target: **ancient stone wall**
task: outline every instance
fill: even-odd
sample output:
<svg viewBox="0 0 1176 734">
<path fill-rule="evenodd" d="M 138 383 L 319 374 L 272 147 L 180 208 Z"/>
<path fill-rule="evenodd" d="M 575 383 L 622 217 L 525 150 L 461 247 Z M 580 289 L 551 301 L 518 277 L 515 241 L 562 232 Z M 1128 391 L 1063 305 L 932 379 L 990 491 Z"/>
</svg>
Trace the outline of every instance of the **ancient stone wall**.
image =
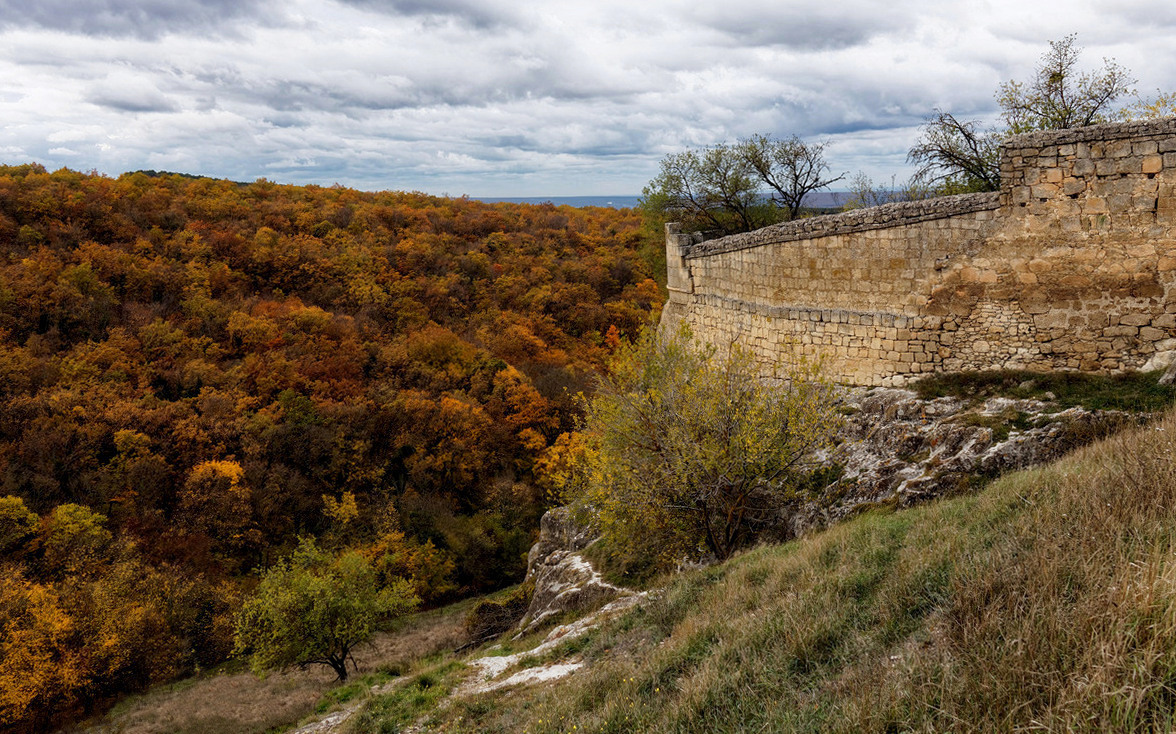
<svg viewBox="0 0 1176 734">
<path fill-rule="evenodd" d="M 895 204 L 790 222 L 735 236 L 701 242 L 669 225 L 666 240 L 670 297 L 665 320 L 687 320 L 699 336 L 718 344 L 737 342 L 755 351 L 766 375 L 791 354 L 820 355 L 836 379 L 855 384 L 901 384 L 926 372 L 998 368 L 1104 371 L 1156 368 L 1176 359 L 1176 118 L 1028 134 L 1008 140 L 1001 152 L 1002 191 Z"/>
</svg>

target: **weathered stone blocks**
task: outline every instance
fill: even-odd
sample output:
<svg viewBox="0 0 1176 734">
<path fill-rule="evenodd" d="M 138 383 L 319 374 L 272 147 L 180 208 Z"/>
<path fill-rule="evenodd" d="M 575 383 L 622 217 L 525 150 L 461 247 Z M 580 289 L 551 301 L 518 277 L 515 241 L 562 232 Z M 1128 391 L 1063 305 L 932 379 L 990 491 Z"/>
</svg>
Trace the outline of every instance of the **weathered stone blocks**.
<svg viewBox="0 0 1176 734">
<path fill-rule="evenodd" d="M 1167 342 L 1176 342 L 1176 118 L 1032 134 L 1011 139 L 1001 152 L 1002 191 L 896 204 L 791 222 L 750 233 L 703 242 L 675 231 L 666 231 L 670 302 L 665 319 L 688 319 L 702 337 L 718 343 L 738 341 L 753 350 L 767 371 L 791 350 L 821 356 L 834 376 L 850 383 L 897 384 L 932 370 L 1012 367 L 1116 371 L 1141 367 Z"/>
</svg>

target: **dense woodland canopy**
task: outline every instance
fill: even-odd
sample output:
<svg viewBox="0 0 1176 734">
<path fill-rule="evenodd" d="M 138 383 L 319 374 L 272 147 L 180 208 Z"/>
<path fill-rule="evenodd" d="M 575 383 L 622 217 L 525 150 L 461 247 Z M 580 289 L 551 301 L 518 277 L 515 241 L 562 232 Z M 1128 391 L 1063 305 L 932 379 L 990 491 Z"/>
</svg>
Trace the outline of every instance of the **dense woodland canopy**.
<svg viewBox="0 0 1176 734">
<path fill-rule="evenodd" d="M 484 203 L 407 193 L 365 193 L 343 188 L 299 187 L 137 173 L 114 178 L 27 165 L 0 167 L 0 725 L 42 726 L 49 711 L 75 716 L 123 692 L 221 662 L 232 646 L 232 616 L 262 570 L 309 535 L 327 548 L 360 550 L 385 579 L 406 577 L 426 604 L 494 588 L 519 578 L 546 498 L 536 465 L 557 460 L 558 436 L 574 427 L 575 398 L 620 339 L 636 334 L 661 305 L 656 242 L 633 211 Z"/>
</svg>

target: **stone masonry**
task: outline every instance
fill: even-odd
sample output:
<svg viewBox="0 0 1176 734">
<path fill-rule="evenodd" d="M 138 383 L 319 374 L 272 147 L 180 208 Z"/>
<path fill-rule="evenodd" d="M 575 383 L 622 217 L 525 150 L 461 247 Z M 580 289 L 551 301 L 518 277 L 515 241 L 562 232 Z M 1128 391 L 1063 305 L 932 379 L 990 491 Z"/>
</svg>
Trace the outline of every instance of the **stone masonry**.
<svg viewBox="0 0 1176 734">
<path fill-rule="evenodd" d="M 756 353 L 765 376 L 794 355 L 819 356 L 834 379 L 855 385 L 900 385 L 928 372 L 1007 368 L 1115 372 L 1160 368 L 1176 360 L 1176 118 L 1026 134 L 1009 139 L 1001 149 L 1001 191 L 893 204 L 783 223 L 748 233 L 705 241 L 667 225 L 668 302 L 663 322 L 687 321 L 701 338 L 720 345 L 738 343 Z"/>
</svg>

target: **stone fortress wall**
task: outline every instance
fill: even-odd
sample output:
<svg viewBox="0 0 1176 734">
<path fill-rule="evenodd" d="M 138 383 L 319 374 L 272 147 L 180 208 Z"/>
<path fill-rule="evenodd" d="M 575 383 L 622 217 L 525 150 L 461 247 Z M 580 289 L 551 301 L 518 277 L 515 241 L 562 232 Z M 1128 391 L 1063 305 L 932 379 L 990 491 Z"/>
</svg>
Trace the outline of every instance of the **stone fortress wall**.
<svg viewBox="0 0 1176 734">
<path fill-rule="evenodd" d="M 1176 118 L 1026 134 L 1009 139 L 1001 149 L 1001 191 L 885 205 L 779 224 L 748 233 L 705 241 L 668 224 L 666 238 L 669 298 L 662 323 L 686 320 L 700 338 L 720 345 L 736 342 L 753 351 L 768 376 L 779 362 L 796 353 L 821 356 L 830 375 L 841 383 L 898 385 L 929 372 L 1008 368 L 1115 372 L 1163 367 L 1176 359 Z"/>
</svg>

